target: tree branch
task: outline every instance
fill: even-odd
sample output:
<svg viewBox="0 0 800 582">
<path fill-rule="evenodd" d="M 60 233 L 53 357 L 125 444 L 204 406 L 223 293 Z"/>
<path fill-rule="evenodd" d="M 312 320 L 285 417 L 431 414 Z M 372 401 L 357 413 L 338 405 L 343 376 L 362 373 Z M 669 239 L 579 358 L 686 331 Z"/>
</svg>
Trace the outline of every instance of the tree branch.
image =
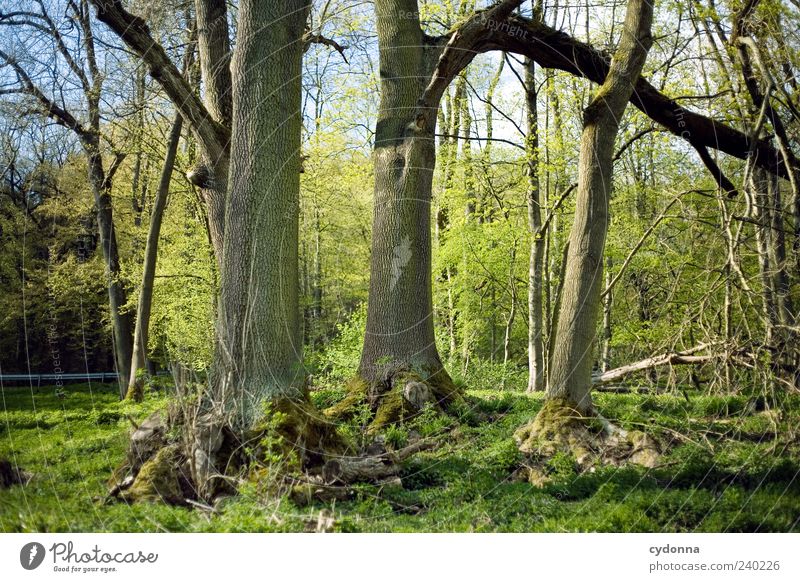
<svg viewBox="0 0 800 582">
<path fill-rule="evenodd" d="M 325 37 L 319 33 L 306 32 L 303 36 L 302 40 L 303 44 L 303 52 L 307 51 L 311 44 L 320 44 L 334 48 L 342 57 L 345 62 L 349 64 L 344 51 L 350 47 L 338 44 L 335 40 Z"/>
<path fill-rule="evenodd" d="M 421 129 L 425 126 L 431 127 L 443 92 L 455 76 L 471 62 L 476 54 L 495 50 L 512 52 L 528 57 L 544 68 L 560 70 L 602 85 L 609 70 L 610 58 L 593 47 L 547 25 L 542 22 L 525 18 L 513 13 L 519 2 L 506 0 L 489 9 L 477 12 L 449 34 L 435 71 L 418 105 L 417 126 Z M 742 160 L 747 159 L 751 149 L 755 154 L 755 164 L 774 174 L 788 179 L 791 174 L 783 157 L 767 140 L 755 139 L 721 122 L 686 109 L 659 91 L 641 76 L 630 99 L 632 104 L 671 133 L 691 143 L 721 151 Z"/>
<path fill-rule="evenodd" d="M 36 99 L 42 107 L 43 113 L 48 117 L 52 118 L 60 125 L 73 131 L 82 139 L 87 137 L 90 133 L 70 112 L 59 106 L 44 94 L 32 80 L 22 66 L 10 55 L 0 49 L 0 56 L 14 71 L 21 84 L 20 92 L 30 95 Z"/>
<path fill-rule="evenodd" d="M 152 77 L 160 84 L 212 159 L 220 159 L 227 155 L 228 144 L 230 135 L 229 129 L 213 120 L 195 91 L 172 62 L 161 45 L 154 40 L 144 20 L 126 11 L 119 0 L 90 0 L 97 10 L 97 18 L 104 23 L 134 51 L 148 66 Z"/>
<path fill-rule="evenodd" d="M 717 357 L 721 356 L 721 354 L 698 355 L 693 355 L 699 352 L 719 344 L 707 344 L 703 343 L 686 350 L 679 352 L 666 353 L 654 356 L 592 376 L 592 384 L 595 386 L 615 381 L 633 373 L 665 365 L 690 364 L 700 364 L 705 363 Z"/>
</svg>

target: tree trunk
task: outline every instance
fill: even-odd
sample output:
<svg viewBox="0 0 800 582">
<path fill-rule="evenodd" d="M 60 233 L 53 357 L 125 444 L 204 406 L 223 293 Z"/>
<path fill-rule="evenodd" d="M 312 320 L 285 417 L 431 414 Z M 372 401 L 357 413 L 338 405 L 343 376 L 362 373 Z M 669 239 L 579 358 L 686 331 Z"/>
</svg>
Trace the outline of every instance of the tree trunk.
<svg viewBox="0 0 800 582">
<path fill-rule="evenodd" d="M 231 91 L 232 81 L 230 66 L 230 44 L 226 0 L 195 0 L 195 10 L 197 26 L 197 44 L 202 77 L 205 89 L 203 102 L 212 118 L 223 125 L 230 126 L 232 113 Z"/>
<path fill-rule="evenodd" d="M 195 0 L 195 6 L 197 29 L 197 45 L 202 78 L 204 87 L 203 102 L 211 118 L 222 126 L 230 128 L 232 116 L 232 82 L 230 60 L 231 53 L 227 9 L 225 0 Z M 225 217 L 224 213 L 229 169 L 229 149 L 218 155 L 211 153 L 200 140 L 201 160 L 195 170 L 191 174 L 190 179 L 201 189 L 201 196 L 207 208 L 209 234 L 219 267 L 222 258 Z"/>
<path fill-rule="evenodd" d="M 312 336 L 316 342 L 319 337 L 320 322 L 322 315 L 322 301 L 323 297 L 322 276 L 321 233 L 321 229 L 320 210 L 315 200 L 313 215 L 313 270 L 311 290 L 312 308 L 311 312 L 313 329 L 312 330 Z"/>
<path fill-rule="evenodd" d="M 217 330 L 219 335 L 211 384 L 213 400 L 233 410 L 235 424 L 245 426 L 259 415 L 259 405 L 276 396 L 297 394 L 303 381 L 298 303 L 298 257 L 301 87 L 300 82 L 303 33 L 309 6 L 306 0 L 294 0 L 277 5 L 259 0 L 247 0 L 239 6 L 238 44 L 232 66 L 233 77 L 240 80 L 233 87 L 233 128 L 230 151 L 236 152 L 230 163 L 229 191 L 225 211 L 225 233 Z"/>
<path fill-rule="evenodd" d="M 511 355 L 511 340 L 514 322 L 516 317 L 517 301 L 516 282 L 514 277 L 514 273 L 516 254 L 516 243 L 512 248 L 510 259 L 509 276 L 509 282 L 511 299 L 511 303 L 508 316 L 506 322 L 503 345 L 504 356 L 503 359 L 503 383 L 502 387 L 505 388 L 505 383 L 507 366 Z"/>
<path fill-rule="evenodd" d="M 768 178 L 766 172 L 758 168 L 754 168 L 750 174 L 751 178 L 745 186 L 748 197 L 749 213 L 754 222 L 755 239 L 758 257 L 759 273 L 762 285 L 762 305 L 764 316 L 765 344 L 769 347 L 774 347 L 776 328 L 780 323 L 775 292 L 774 270 L 770 260 L 771 232 L 771 219 L 767 199 L 767 182 Z"/>
<path fill-rule="evenodd" d="M 117 368 L 120 398 L 124 398 L 126 389 L 125 381 L 130 375 L 130 368 L 132 349 L 132 332 L 130 315 L 119 310 L 127 303 L 127 293 L 120 278 L 121 272 L 111 196 L 111 184 L 107 178 L 99 148 L 99 140 L 93 135 L 83 138 L 89 164 L 89 178 L 96 206 L 98 226 L 106 273 L 116 369 Z"/>
<path fill-rule="evenodd" d="M 444 370 L 435 343 L 432 305 L 430 222 L 431 187 L 435 160 L 434 126 L 421 128 L 415 124 L 416 105 L 435 64 L 427 48 L 418 19 L 408 17 L 417 14 L 417 2 L 413 0 L 377 0 L 376 5 L 381 77 L 381 98 L 375 137 L 375 195 L 370 280 L 366 334 L 360 366 L 360 375 L 369 382 L 381 381 L 399 370 L 413 370 L 425 378 Z"/>
<path fill-rule="evenodd" d="M 298 253 L 301 123 L 301 78 L 302 40 L 310 3 L 306 0 L 291 0 L 280 4 L 258 0 L 244 0 L 239 4 L 238 37 L 231 75 L 237 80 L 232 89 L 232 125 L 229 188 L 225 208 L 224 246 L 221 264 L 215 352 L 208 383 L 192 428 L 192 473 L 201 496 L 211 496 L 219 485 L 217 478 L 227 460 L 221 451 L 227 426 L 237 435 L 253 427 L 266 413 L 266 404 L 282 400 L 301 400 L 304 380 L 298 297 L 299 285 Z"/>
<path fill-rule="evenodd" d="M 163 215 L 165 209 L 182 128 L 182 117 L 176 113 L 168 139 L 164 164 L 151 215 L 144 257 L 142 279 L 137 309 L 129 379 L 126 397 L 138 401 L 143 398 L 143 379 L 139 376 L 139 371 L 145 369 L 147 361 L 147 349 L 154 279 L 156 269 L 159 239 Z"/>
<path fill-rule="evenodd" d="M 610 366 L 611 355 L 612 325 L 612 315 L 613 295 L 610 288 L 612 261 L 611 257 L 607 257 L 606 263 L 605 286 L 608 291 L 603 298 L 603 329 L 601 367 L 602 372 L 606 372 Z"/>
<path fill-rule="evenodd" d="M 578 173 L 578 187 L 575 218 L 570 235 L 565 276 L 554 345 L 547 396 L 551 400 L 559 400 L 585 414 L 592 410 L 590 394 L 594 344 L 602 281 L 603 255 L 608 224 L 608 209 L 612 178 L 614 142 L 617 135 L 619 122 L 644 64 L 652 39 L 650 33 L 653 9 L 648 0 L 629 0 L 624 29 L 607 77 L 585 110 Z"/>
<path fill-rule="evenodd" d="M 528 188 L 527 202 L 530 243 L 528 278 L 528 359 L 529 368 L 527 392 L 542 391 L 545 386 L 543 329 L 543 267 L 546 233 L 542 232 L 541 195 L 538 158 L 539 151 L 537 95 L 535 81 L 535 62 L 526 58 L 525 86 L 527 111 L 527 130 L 526 149 Z"/>
</svg>

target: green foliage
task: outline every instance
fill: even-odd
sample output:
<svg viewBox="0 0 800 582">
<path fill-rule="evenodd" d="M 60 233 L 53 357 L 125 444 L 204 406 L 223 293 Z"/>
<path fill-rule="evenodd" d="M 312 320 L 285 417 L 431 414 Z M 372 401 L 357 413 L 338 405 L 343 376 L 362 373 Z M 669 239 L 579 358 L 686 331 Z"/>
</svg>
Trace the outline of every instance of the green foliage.
<svg viewBox="0 0 800 582">
<path fill-rule="evenodd" d="M 164 504 L 103 504 L 107 478 L 123 456 L 130 427 L 126 415 L 138 420 L 165 404 L 163 397 L 150 397 L 142 404 L 117 401 L 115 386 L 66 386 L 67 398 L 55 397 L 52 388 L 4 390 L 6 409 L 0 415 L 0 458 L 8 458 L 36 475 L 30 485 L 3 490 L 0 505 L 0 531 L 301 531 L 325 507 L 333 511 L 338 531 L 797 531 L 800 508 L 800 487 L 794 478 L 800 466 L 800 451 L 787 443 L 798 420 L 797 396 L 786 397 L 794 412 L 777 421 L 782 441 L 749 438 L 751 428 L 722 437 L 706 434 L 714 453 L 703 442 L 705 425 L 692 422 L 696 411 L 719 411 L 724 398 L 693 395 L 691 407 L 679 396 L 602 395 L 597 403 L 605 415 L 627 427 L 650 425 L 654 431 L 667 424 L 688 438 L 670 440 L 660 433 L 668 448 L 662 466 L 658 469 L 598 467 L 594 472 L 575 474 L 574 458 L 559 454 L 549 462 L 552 483 L 542 488 L 509 479 L 522 460 L 510 435 L 539 409 L 542 397 L 518 392 L 471 391 L 466 400 L 479 421 L 474 427 L 426 414 L 383 432 L 390 447 L 401 447 L 413 432 L 439 440 L 437 449 L 415 455 L 401 469 L 403 488 L 357 485 L 355 499 L 329 506 L 317 502 L 303 509 L 269 495 L 261 482 L 248 483 L 213 516 Z M 762 422 L 763 413 L 743 411 L 743 425 Z M 358 420 L 339 428 L 356 432 Z M 735 408 L 740 399 L 730 396 L 727 409 Z M 274 451 L 280 444 L 271 442 L 261 450 Z M 281 417 L 266 415 L 276 423 Z M 279 454 L 272 462 L 283 462 Z"/>
<path fill-rule="evenodd" d="M 398 424 L 389 426 L 384 432 L 385 441 L 387 445 L 396 450 L 401 448 L 407 444 L 409 433 L 407 428 Z"/>
<path fill-rule="evenodd" d="M 453 372 L 458 374 L 457 381 L 472 389 L 498 390 L 507 387 L 524 385 L 527 381 L 528 369 L 515 362 L 505 365 L 501 362 L 475 357 L 470 360 L 467 370 L 462 375 L 460 369 Z"/>
<path fill-rule="evenodd" d="M 334 338 L 322 351 L 312 354 L 308 359 L 310 366 L 317 371 L 314 379 L 316 386 L 335 387 L 340 386 L 356 374 L 359 364 L 366 326 L 366 303 L 361 303 L 346 320 L 336 326 L 336 334 Z"/>
</svg>

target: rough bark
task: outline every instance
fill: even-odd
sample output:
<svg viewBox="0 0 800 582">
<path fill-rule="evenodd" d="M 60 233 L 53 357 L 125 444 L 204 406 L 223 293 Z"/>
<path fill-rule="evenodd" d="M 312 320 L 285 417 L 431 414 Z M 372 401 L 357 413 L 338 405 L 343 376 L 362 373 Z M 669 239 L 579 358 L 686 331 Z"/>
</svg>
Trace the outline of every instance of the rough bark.
<svg viewBox="0 0 800 582">
<path fill-rule="evenodd" d="M 652 41 L 650 30 L 653 8 L 648 0 L 630 0 L 621 39 L 607 77 L 585 110 L 578 171 L 578 186 L 575 217 L 569 240 L 570 245 L 552 359 L 547 397 L 568 402 L 578 410 L 585 413 L 592 409 L 590 394 L 593 349 L 602 281 L 603 254 L 608 226 L 608 205 L 612 186 L 613 154 L 619 123 L 643 66 Z"/>
<path fill-rule="evenodd" d="M 424 378 L 440 372 L 445 373 L 435 344 L 431 278 L 430 210 L 432 181 L 435 159 L 435 111 L 431 123 L 418 125 L 416 106 L 433 69 L 436 48 L 427 46 L 418 18 L 416 0 L 379 0 L 376 5 L 381 77 L 381 97 L 375 137 L 375 203 L 366 334 L 359 372 L 368 382 L 381 381 L 398 370 L 414 370 Z"/>
<path fill-rule="evenodd" d="M 236 407 L 235 416 L 244 426 L 258 411 L 259 404 L 273 397 L 295 395 L 303 382 L 298 300 L 298 252 L 301 98 L 300 73 L 303 35 L 309 4 L 303 0 L 294 0 L 277 6 L 258 0 L 249 0 L 240 4 L 237 52 L 233 60 L 233 130 L 230 147 L 236 154 L 230 165 L 230 184 L 225 213 L 226 221 L 217 330 L 219 337 L 211 386 L 212 400 Z"/>
<path fill-rule="evenodd" d="M 133 339 L 132 356 L 126 397 L 138 401 L 143 398 L 143 379 L 140 375 L 140 371 L 146 368 L 149 328 L 153 290 L 162 220 L 166 204 L 182 128 L 182 118 L 176 114 L 169 134 L 166 153 L 158 188 L 151 213 L 143 263 L 141 287 L 137 307 L 135 328 Z"/>
<path fill-rule="evenodd" d="M 226 0 L 195 0 L 195 16 L 197 24 L 198 50 L 202 77 L 205 87 L 203 101 L 209 113 L 216 122 L 230 127 L 232 106 L 231 97 L 232 83 L 230 65 L 230 44 Z"/>
<path fill-rule="evenodd" d="M 305 0 L 293 0 L 279 5 L 261 0 L 245 0 L 239 6 L 237 49 L 232 62 L 232 109 L 231 160 L 225 208 L 224 244 L 220 269 L 220 292 L 217 313 L 215 354 L 208 382 L 191 425 L 190 457 L 194 481 L 202 497 L 208 497 L 221 485 L 218 476 L 225 471 L 227 434 L 242 435 L 267 414 L 266 406 L 279 400 L 303 400 L 302 342 L 298 300 L 299 281 L 298 258 L 301 86 L 302 38 L 310 4 Z"/>
</svg>

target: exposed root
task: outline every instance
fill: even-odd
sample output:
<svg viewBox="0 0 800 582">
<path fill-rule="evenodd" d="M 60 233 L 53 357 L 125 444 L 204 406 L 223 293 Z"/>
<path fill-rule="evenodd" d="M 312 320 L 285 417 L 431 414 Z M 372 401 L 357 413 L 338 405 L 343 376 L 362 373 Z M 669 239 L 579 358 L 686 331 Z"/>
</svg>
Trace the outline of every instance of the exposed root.
<svg viewBox="0 0 800 582">
<path fill-rule="evenodd" d="M 584 415 L 574 409 L 568 402 L 557 399 L 549 399 L 532 422 L 516 431 L 514 436 L 520 451 L 526 455 L 528 461 L 522 472 L 530 483 L 541 486 L 548 481 L 546 466 L 547 461 L 560 453 L 574 456 L 578 472 L 588 471 L 597 465 L 621 466 L 627 464 L 635 464 L 651 468 L 657 466 L 661 454 L 660 445 L 652 436 L 640 431 L 626 431 L 614 425 L 597 413 Z"/>
<path fill-rule="evenodd" d="M 228 426 L 216 423 L 209 415 L 198 417 L 192 425 L 189 439 L 180 438 L 187 433 L 183 418 L 156 412 L 135 428 L 125 461 L 115 472 L 109 483 L 109 497 L 129 502 L 141 501 L 196 506 L 236 493 L 237 484 L 247 481 L 256 483 L 265 494 L 280 495 L 288 489 L 291 498 L 299 500 L 314 498 L 324 500 L 338 499 L 347 494 L 349 484 L 362 481 L 379 482 L 397 478 L 400 463 L 412 454 L 431 447 L 431 443 L 415 443 L 392 453 L 375 442 L 361 454 L 355 453 L 352 446 L 337 432 L 334 424 L 318 412 L 306 396 L 299 399 L 282 398 L 273 402 L 260 422 L 250 430 L 237 434 Z"/>
<path fill-rule="evenodd" d="M 413 418 L 425 409 L 431 407 L 444 410 L 452 403 L 464 397 L 444 369 L 427 376 L 407 370 L 393 372 L 385 379 L 370 383 L 360 376 L 351 379 L 346 386 L 347 394 L 342 401 L 324 411 L 325 416 L 337 420 L 345 420 L 355 415 L 360 407 L 367 406 L 371 414 L 371 420 L 366 429 L 368 434 L 375 434 L 392 424 Z"/>
<path fill-rule="evenodd" d="M 415 453 L 433 448 L 436 444 L 431 441 L 419 441 L 397 451 L 369 451 L 360 457 L 342 457 L 330 459 L 322 468 L 321 476 L 323 483 L 328 485 L 335 484 L 346 484 L 364 481 L 376 482 L 396 476 L 399 472 L 401 463 Z"/>
<path fill-rule="evenodd" d="M 183 505 L 193 497 L 193 489 L 187 461 L 177 445 L 167 445 L 159 450 L 154 456 L 143 464 L 129 488 L 119 491 L 119 497 L 125 501 L 142 501 L 155 502 L 162 501 L 169 504 Z"/>
</svg>

